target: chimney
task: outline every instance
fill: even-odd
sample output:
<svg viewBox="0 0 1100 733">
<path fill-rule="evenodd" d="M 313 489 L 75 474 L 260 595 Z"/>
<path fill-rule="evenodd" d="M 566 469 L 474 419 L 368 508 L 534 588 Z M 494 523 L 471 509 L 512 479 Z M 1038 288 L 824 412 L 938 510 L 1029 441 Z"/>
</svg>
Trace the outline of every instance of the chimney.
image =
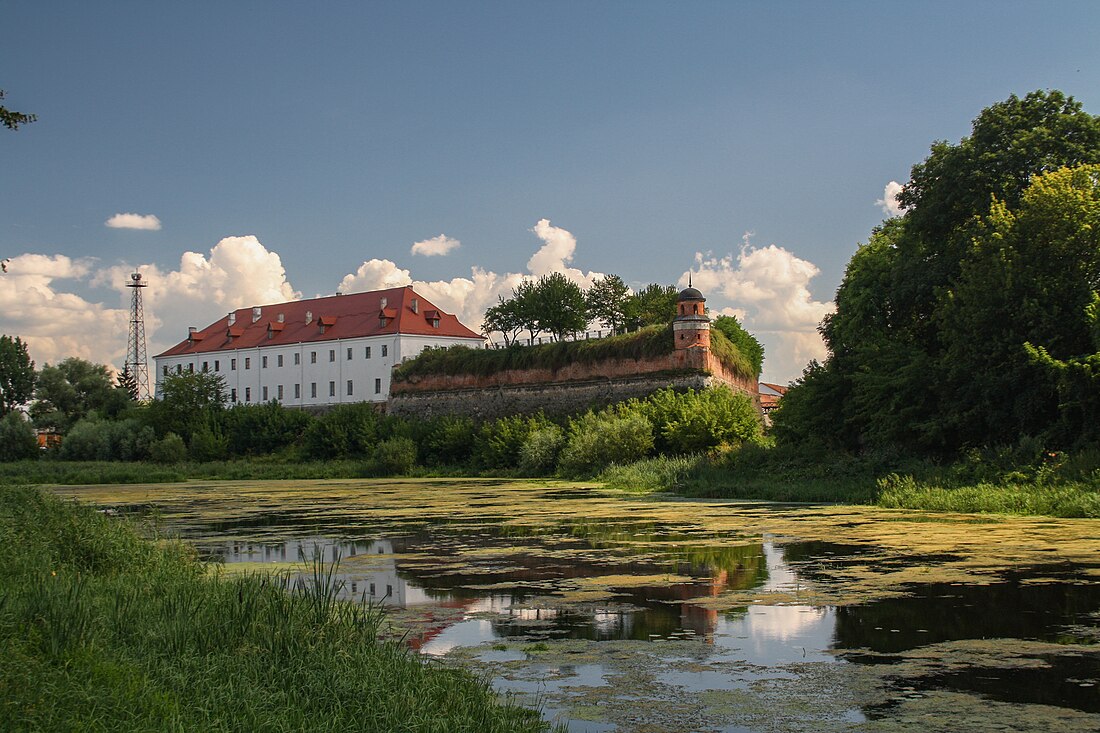
<svg viewBox="0 0 1100 733">
<path fill-rule="evenodd" d="M 228 315 L 228 326 L 234 326 L 236 319 L 236 313 L 231 311 Z"/>
<path fill-rule="evenodd" d="M 313 315 L 312 311 L 307 310 L 305 315 L 305 319 L 306 325 L 308 325 L 312 323 L 313 319 Z"/>
<path fill-rule="evenodd" d="M 261 318 L 262 312 L 261 307 L 254 307 L 252 310 L 252 322 L 255 323 Z"/>
<path fill-rule="evenodd" d="M 188 328 L 188 332 L 189 336 L 193 334 L 198 330 L 197 328 L 193 326 L 189 326 Z"/>
<path fill-rule="evenodd" d="M 277 317 L 277 322 L 280 323 L 284 323 L 285 321 L 285 317 L 283 313 L 279 313 Z"/>
</svg>

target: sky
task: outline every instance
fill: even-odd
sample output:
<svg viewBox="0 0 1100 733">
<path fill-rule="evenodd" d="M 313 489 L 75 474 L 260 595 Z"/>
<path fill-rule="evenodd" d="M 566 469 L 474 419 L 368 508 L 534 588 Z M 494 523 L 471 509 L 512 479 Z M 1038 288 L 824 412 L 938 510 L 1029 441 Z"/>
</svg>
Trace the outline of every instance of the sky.
<svg viewBox="0 0 1100 733">
<path fill-rule="evenodd" d="M 612 272 L 637 289 L 653 282 L 686 286 L 689 274 L 714 313 L 734 313 L 766 345 L 764 380 L 785 383 L 826 353 L 817 332 L 853 253 L 881 220 L 898 212 L 891 197 L 936 140 L 958 141 L 984 106 L 1037 89 L 1061 89 L 1100 114 L 1100 3 L 1090 2 L 500 2 L 65 2 L 8 0 L 0 16 L 0 84 L 7 108 L 36 114 L 39 120 L 14 132 L 0 129 L 0 260 L 0 333 L 23 337 L 39 367 L 73 355 L 120 367 L 125 362 L 130 272 L 139 269 L 151 285 L 144 291 L 149 354 L 156 354 L 235 308 L 313 296 L 410 284 L 476 329 L 485 309 L 525 278 L 561 271 L 582 285 Z"/>
</svg>

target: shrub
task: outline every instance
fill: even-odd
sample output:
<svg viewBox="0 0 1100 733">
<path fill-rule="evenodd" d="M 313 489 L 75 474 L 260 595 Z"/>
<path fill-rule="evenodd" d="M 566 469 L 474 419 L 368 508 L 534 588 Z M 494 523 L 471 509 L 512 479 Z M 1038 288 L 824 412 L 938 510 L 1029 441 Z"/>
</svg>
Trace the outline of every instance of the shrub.
<svg viewBox="0 0 1100 733">
<path fill-rule="evenodd" d="M 209 426 L 204 426 L 193 433 L 189 449 L 189 454 L 192 459 L 198 461 L 206 461 L 221 460 L 225 458 L 228 452 L 229 439 L 219 430 L 213 429 Z"/>
<path fill-rule="evenodd" d="M 701 453 L 720 446 L 736 446 L 760 437 L 761 427 L 756 410 L 750 398 L 722 385 L 699 391 L 677 392 L 668 388 L 655 393 L 644 401 L 628 403 L 624 410 L 640 412 L 654 424 L 656 448 L 662 453 L 677 454 Z"/>
<path fill-rule="evenodd" d="M 520 449 L 519 460 L 519 470 L 523 475 L 536 476 L 548 475 L 553 473 L 561 451 L 565 443 L 565 433 L 558 425 L 548 424 L 531 432 L 527 440 Z"/>
<path fill-rule="evenodd" d="M 474 458 L 477 465 L 485 469 L 515 468 L 519 462 L 521 449 L 535 430 L 550 424 L 542 414 L 534 416 L 519 415 L 502 418 L 484 423 L 478 433 L 474 448 Z"/>
<path fill-rule="evenodd" d="M 302 436 L 303 448 L 309 458 L 339 458 L 353 456 L 363 457 L 369 454 L 371 448 L 378 439 L 380 416 L 373 405 L 369 403 L 357 403 L 339 406 L 311 422 Z"/>
<path fill-rule="evenodd" d="M 448 416 L 425 422 L 425 429 L 418 443 L 421 448 L 422 461 L 427 465 L 456 465 L 470 462 L 477 436 L 477 428 L 471 418 Z"/>
<path fill-rule="evenodd" d="M 0 461 L 13 461 L 35 457 L 37 453 L 37 441 L 32 427 L 20 413 L 12 412 L 0 419 Z"/>
<path fill-rule="evenodd" d="M 67 460 L 98 460 L 102 461 L 115 460 L 143 460 L 149 457 L 151 448 L 156 439 L 153 428 L 134 418 L 116 421 L 106 421 L 93 416 L 78 420 L 63 439 L 59 452 L 60 457 Z"/>
<path fill-rule="evenodd" d="M 402 475 L 409 473 L 416 466 L 417 452 L 416 445 L 410 438 L 396 437 L 379 442 L 375 449 L 372 462 L 376 473 L 387 476 Z"/>
<path fill-rule="evenodd" d="M 274 401 L 262 404 L 237 405 L 224 413 L 222 419 L 225 428 L 226 446 L 229 452 L 235 455 L 265 455 L 286 447 L 298 441 L 313 420 L 308 414 L 300 410 L 289 409 Z"/>
<path fill-rule="evenodd" d="M 165 437 L 153 443 L 150 452 L 150 457 L 154 462 L 167 464 L 181 462 L 186 458 L 187 452 L 186 446 L 182 438 L 177 434 L 169 432 Z"/>
<path fill-rule="evenodd" d="M 653 448 L 653 427 L 649 420 L 640 414 L 619 416 L 609 412 L 597 413 L 590 412 L 570 422 L 568 441 L 560 454 L 559 469 L 564 475 L 571 476 L 589 475 L 612 463 L 628 463 L 645 457 Z"/>
</svg>

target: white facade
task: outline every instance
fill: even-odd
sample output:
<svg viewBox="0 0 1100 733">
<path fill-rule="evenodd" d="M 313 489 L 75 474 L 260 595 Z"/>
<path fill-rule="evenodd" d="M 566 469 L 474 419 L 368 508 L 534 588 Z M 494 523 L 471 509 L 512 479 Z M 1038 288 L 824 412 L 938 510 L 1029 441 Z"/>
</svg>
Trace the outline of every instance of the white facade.
<svg viewBox="0 0 1100 733">
<path fill-rule="evenodd" d="M 444 347 L 460 344 L 476 348 L 482 347 L 483 340 L 450 336 L 411 335 L 398 333 L 342 339 L 213 351 L 181 355 L 155 357 L 156 395 L 160 395 L 164 375 L 191 371 L 216 373 L 224 378 L 226 387 L 225 398 L 227 403 L 253 404 L 275 400 L 290 407 L 307 407 L 359 402 L 384 402 L 389 398 L 392 367 L 430 347 Z"/>
</svg>

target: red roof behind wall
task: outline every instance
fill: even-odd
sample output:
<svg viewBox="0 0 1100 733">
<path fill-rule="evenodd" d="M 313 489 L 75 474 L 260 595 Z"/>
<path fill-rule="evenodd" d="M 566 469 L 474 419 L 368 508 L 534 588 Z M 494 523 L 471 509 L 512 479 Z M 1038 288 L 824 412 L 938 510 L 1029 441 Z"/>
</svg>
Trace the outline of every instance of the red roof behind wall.
<svg viewBox="0 0 1100 733">
<path fill-rule="evenodd" d="M 213 352 L 225 350 L 285 345 L 382 335 L 411 335 L 479 339 L 484 337 L 462 324 L 454 315 L 445 313 L 408 287 L 326 297 L 261 306 L 261 316 L 253 323 L 253 308 L 234 310 L 236 321 L 230 328 L 228 315 L 198 331 L 154 358 Z M 383 297 L 387 302 L 385 310 L 394 312 L 392 318 L 387 318 L 384 327 L 380 316 Z M 432 326 L 432 318 L 427 318 L 429 310 L 439 321 L 438 328 Z M 412 299 L 418 299 L 417 313 L 412 308 Z M 306 322 L 307 311 L 313 316 L 311 322 Z"/>
</svg>

